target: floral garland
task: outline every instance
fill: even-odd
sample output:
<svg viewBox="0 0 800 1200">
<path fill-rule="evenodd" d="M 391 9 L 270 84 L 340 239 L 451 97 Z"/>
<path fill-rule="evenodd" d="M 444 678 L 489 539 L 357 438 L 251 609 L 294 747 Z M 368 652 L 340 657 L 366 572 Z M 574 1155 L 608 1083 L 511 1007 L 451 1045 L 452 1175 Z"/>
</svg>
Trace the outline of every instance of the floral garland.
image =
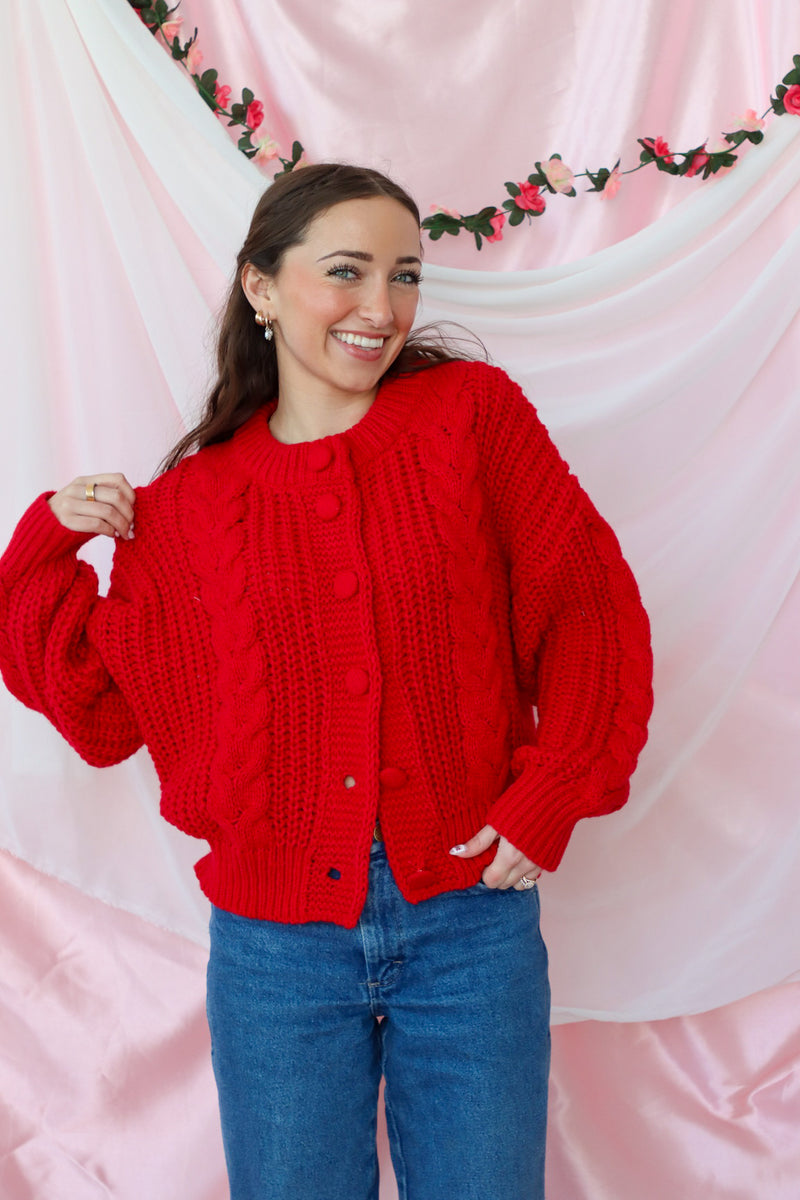
<svg viewBox="0 0 800 1200">
<path fill-rule="evenodd" d="M 169 50 L 174 60 L 181 64 L 190 76 L 200 96 L 218 117 L 227 118 L 229 127 L 238 126 L 242 131 L 237 142 L 238 149 L 260 166 L 278 159 L 282 167 L 275 175 L 286 173 L 300 165 L 304 153 L 302 145 L 297 141 L 293 142 L 290 160 L 280 157 L 278 144 L 268 135 L 259 136 L 264 117 L 264 106 L 249 88 L 242 89 L 241 100 L 230 104 L 231 87 L 219 85 L 217 70 L 212 68 L 199 73 L 203 62 L 203 54 L 198 45 L 198 32 L 196 27 L 192 36 L 183 44 L 180 39 L 183 18 L 175 15 L 180 1 L 170 8 L 165 0 L 128 0 L 150 32 Z"/>
<path fill-rule="evenodd" d="M 506 220 L 511 228 L 545 213 L 548 195 L 576 196 L 575 180 L 584 177 L 593 185 L 583 190 L 612 198 L 619 192 L 623 177 L 655 164 L 656 169 L 671 175 L 708 179 L 711 175 L 734 168 L 739 156 L 733 151 L 745 142 L 760 143 L 763 139 L 764 118 L 770 113 L 800 115 L 800 54 L 793 56 L 793 68 L 787 73 L 770 98 L 770 107 L 759 117 L 752 108 L 744 113 L 735 129 L 725 133 L 710 146 L 707 141 L 686 151 L 673 151 L 662 136 L 636 139 L 641 148 L 639 165 L 622 172 L 619 158 L 613 167 L 575 172 L 555 153 L 546 162 L 535 162 L 535 170 L 524 180 L 504 184 L 508 195 L 499 208 L 492 203 L 469 215 L 434 205 L 431 213 L 420 225 L 433 242 L 446 234 L 457 237 L 463 229 L 473 235 L 478 251 L 485 242 L 501 241 Z M 180 41 L 182 18 L 175 16 L 180 0 L 171 9 L 165 0 L 127 0 L 146 25 L 190 75 L 201 97 L 217 116 L 242 129 L 236 146 L 261 167 L 277 159 L 281 167 L 276 176 L 293 170 L 305 162 L 302 143 L 294 140 L 290 159 L 280 157 L 278 144 L 268 135 L 258 137 L 264 118 L 264 106 L 247 87 L 242 90 L 241 100 L 230 104 L 231 87 L 219 85 L 217 71 L 209 68 L 199 74 L 204 57 L 197 44 L 197 28 L 186 43 Z"/>
</svg>

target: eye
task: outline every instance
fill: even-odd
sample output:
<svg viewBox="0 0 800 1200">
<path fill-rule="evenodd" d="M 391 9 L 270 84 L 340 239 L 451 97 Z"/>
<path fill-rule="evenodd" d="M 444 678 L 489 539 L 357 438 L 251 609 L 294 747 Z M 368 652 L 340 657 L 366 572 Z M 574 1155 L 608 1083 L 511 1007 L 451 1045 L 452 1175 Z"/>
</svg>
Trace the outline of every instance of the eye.
<svg viewBox="0 0 800 1200">
<path fill-rule="evenodd" d="M 360 274 L 358 269 L 348 264 L 343 264 L 332 265 L 326 272 L 326 276 L 346 280 L 351 280 L 359 278 Z"/>
<path fill-rule="evenodd" d="M 419 286 L 422 280 L 421 273 L 413 269 L 409 269 L 398 273 L 394 278 L 394 281 L 409 286 Z"/>
</svg>

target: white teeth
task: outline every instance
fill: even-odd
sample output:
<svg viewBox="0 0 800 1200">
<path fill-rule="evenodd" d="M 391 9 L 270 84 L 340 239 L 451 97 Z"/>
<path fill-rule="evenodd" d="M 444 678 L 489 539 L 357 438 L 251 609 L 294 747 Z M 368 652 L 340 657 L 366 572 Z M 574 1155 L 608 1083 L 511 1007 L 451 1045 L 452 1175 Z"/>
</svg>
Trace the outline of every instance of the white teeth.
<svg viewBox="0 0 800 1200">
<path fill-rule="evenodd" d="M 348 333 L 342 333 L 334 330 L 333 336 L 346 344 L 359 346 L 365 348 L 380 348 L 384 345 L 385 338 L 381 337 L 374 338 Z"/>
</svg>

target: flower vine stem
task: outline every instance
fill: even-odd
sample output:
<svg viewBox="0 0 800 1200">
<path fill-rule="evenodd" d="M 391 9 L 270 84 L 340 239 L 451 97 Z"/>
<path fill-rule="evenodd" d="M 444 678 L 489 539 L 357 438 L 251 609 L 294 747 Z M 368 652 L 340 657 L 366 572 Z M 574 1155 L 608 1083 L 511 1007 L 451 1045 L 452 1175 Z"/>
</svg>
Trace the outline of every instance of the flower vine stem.
<svg viewBox="0 0 800 1200">
<path fill-rule="evenodd" d="M 473 235 L 477 249 L 481 251 L 484 241 L 501 241 L 504 222 L 514 227 L 539 217 L 547 210 L 544 193 L 575 198 L 574 180 L 585 177 L 592 185 L 583 192 L 615 194 L 621 178 L 652 166 L 668 175 L 707 178 L 721 170 L 733 168 L 739 158 L 735 151 L 745 142 L 760 143 L 764 136 L 761 129 L 768 114 L 800 116 L 800 54 L 795 54 L 792 67 L 770 97 L 770 105 L 759 118 L 752 112 L 740 128 L 722 135 L 721 143 L 709 151 L 708 140 L 686 151 L 672 151 L 662 137 L 639 138 L 640 160 L 637 165 L 620 171 L 620 158 L 613 167 L 573 173 L 556 153 L 545 163 L 537 162 L 525 181 L 505 183 L 507 197 L 500 206 L 487 204 L 475 213 L 463 214 L 438 208 L 420 224 L 432 242 L 446 234 L 457 237 L 463 230 Z M 181 0 L 170 8 L 166 0 L 127 0 L 153 35 L 160 37 L 171 54 L 191 78 L 204 102 L 220 117 L 243 129 L 236 146 L 251 160 L 260 152 L 251 139 L 263 116 L 263 106 L 249 89 L 244 87 L 240 100 L 227 107 L 230 88 L 218 86 L 218 72 L 211 67 L 200 74 L 190 69 L 189 58 L 196 58 L 197 28 L 190 39 L 182 44 L 176 32 L 166 32 Z M 294 140 L 290 159 L 277 156 L 282 168 L 277 174 L 288 173 L 297 167 L 304 153 L 302 143 Z M 270 158 L 277 155 L 273 143 Z M 176 30 L 180 22 L 172 20 Z"/>
</svg>

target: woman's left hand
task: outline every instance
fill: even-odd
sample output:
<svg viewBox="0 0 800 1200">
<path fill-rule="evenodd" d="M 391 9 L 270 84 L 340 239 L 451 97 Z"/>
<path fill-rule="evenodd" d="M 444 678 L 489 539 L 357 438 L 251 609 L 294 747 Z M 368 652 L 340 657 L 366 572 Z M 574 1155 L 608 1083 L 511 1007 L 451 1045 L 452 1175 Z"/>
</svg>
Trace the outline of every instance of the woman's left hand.
<svg viewBox="0 0 800 1200">
<path fill-rule="evenodd" d="M 505 838 L 499 835 L 492 826 L 486 825 L 466 843 L 452 848 L 450 853 L 461 858 L 470 858 L 486 850 L 497 840 L 498 848 L 494 859 L 484 870 L 481 881 L 489 887 L 504 890 L 513 887 L 517 890 L 528 890 L 542 873 L 542 869 L 519 851 Z"/>
</svg>

